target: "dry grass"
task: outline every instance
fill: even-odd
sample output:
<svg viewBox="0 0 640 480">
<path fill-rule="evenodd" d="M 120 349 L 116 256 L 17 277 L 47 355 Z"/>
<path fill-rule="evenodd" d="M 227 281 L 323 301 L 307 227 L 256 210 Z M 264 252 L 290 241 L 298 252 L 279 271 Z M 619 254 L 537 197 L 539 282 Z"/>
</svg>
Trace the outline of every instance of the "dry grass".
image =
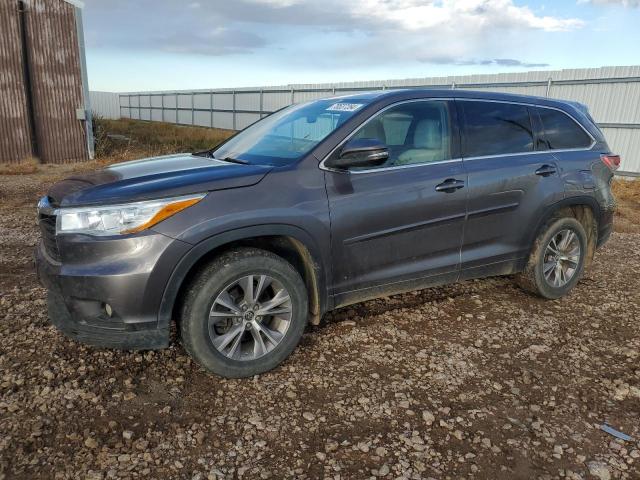
<svg viewBox="0 0 640 480">
<path fill-rule="evenodd" d="M 640 233 L 640 180 L 628 180 L 616 179 L 612 185 L 612 189 L 617 202 L 617 208 L 615 220 L 615 231 L 626 233 Z"/>
<path fill-rule="evenodd" d="M 185 126 L 159 122 L 147 122 L 127 119 L 109 120 L 94 118 L 94 129 L 96 156 L 94 161 L 67 165 L 42 164 L 34 157 L 15 164 L 0 164 L 0 175 L 21 175 L 25 174 L 50 173 L 52 169 L 64 173 L 70 170 L 79 172 L 92 170 L 116 163 L 148 157 L 175 153 L 200 151 L 212 148 L 231 136 L 234 132 L 230 130 Z"/>
<path fill-rule="evenodd" d="M 0 164 L 0 175 L 15 175 L 32 174 L 37 172 L 41 166 L 41 165 L 38 159 L 31 157 L 18 163 L 12 164 Z"/>
<path fill-rule="evenodd" d="M 630 180 L 626 180 L 618 179 L 613 182 L 612 189 L 617 200 L 620 201 L 635 204 L 636 207 L 640 208 L 640 179 Z"/>
<path fill-rule="evenodd" d="M 160 122 L 148 122 L 128 119 L 110 120 L 94 118 L 94 129 L 96 156 L 95 161 L 76 165 L 76 171 L 85 171 L 103 167 L 115 163 L 148 157 L 175 153 L 200 151 L 212 148 L 231 136 L 235 132 L 227 130 L 177 125 Z"/>
<path fill-rule="evenodd" d="M 198 151 L 212 148 L 233 134 L 233 131 L 200 127 L 183 126 L 159 122 L 147 122 L 128 119 L 114 120 L 99 119 L 94 119 L 94 132 L 96 140 L 96 157 L 99 162 L 104 162 L 112 159 L 121 160 L 126 160 L 145 156 Z"/>
</svg>

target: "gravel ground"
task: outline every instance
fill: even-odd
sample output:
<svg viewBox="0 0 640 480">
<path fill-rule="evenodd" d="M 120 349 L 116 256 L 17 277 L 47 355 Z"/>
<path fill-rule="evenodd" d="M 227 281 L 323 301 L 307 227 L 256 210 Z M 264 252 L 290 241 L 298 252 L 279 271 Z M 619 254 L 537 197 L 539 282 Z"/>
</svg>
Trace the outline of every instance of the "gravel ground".
<svg viewBox="0 0 640 480">
<path fill-rule="evenodd" d="M 249 478 L 376 478 L 579 479 L 640 478 L 640 232 L 615 233 L 575 291 L 568 298 L 546 302 L 521 292 L 507 277 L 473 281 L 363 303 L 329 315 L 321 326 L 310 328 L 294 355 L 275 371 L 249 380 L 225 380 L 208 374 L 191 361 L 178 343 L 161 352 L 124 352 L 92 349 L 68 340 L 47 323 L 44 291 L 37 283 L 30 261 L 37 238 L 34 204 L 46 185 L 63 172 L 54 169 L 30 175 L 0 177 L 0 478 L 181 478 L 190 479 Z M 604 421 L 636 439 L 625 443 L 598 429 Z"/>
</svg>

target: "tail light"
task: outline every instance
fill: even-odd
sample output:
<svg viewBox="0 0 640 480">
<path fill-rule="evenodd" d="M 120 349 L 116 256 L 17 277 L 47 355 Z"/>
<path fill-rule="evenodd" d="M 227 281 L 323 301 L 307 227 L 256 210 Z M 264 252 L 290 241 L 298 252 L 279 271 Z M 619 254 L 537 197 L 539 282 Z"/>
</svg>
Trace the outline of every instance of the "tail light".
<svg viewBox="0 0 640 480">
<path fill-rule="evenodd" d="M 609 154 L 605 155 L 601 155 L 601 159 L 605 165 L 607 165 L 608 168 L 613 171 L 617 170 L 619 168 L 621 159 L 619 155 L 614 155 Z"/>
</svg>

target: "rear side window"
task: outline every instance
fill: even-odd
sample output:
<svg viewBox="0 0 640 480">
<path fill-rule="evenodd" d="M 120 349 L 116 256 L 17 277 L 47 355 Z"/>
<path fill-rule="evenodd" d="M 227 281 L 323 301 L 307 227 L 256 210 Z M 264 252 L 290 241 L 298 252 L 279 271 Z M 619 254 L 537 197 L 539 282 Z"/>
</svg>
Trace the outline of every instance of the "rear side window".
<svg viewBox="0 0 640 480">
<path fill-rule="evenodd" d="M 557 110 L 545 108 L 537 108 L 543 127 L 543 134 L 541 141 L 543 148 L 555 150 L 560 149 L 566 149 L 587 148 L 591 145 L 592 140 L 586 132 L 571 118 L 566 114 Z"/>
<path fill-rule="evenodd" d="M 465 119 L 465 156 L 470 157 L 532 152 L 534 148 L 534 138 L 528 108 L 522 105 L 494 102 L 472 101 L 461 101 Z"/>
</svg>

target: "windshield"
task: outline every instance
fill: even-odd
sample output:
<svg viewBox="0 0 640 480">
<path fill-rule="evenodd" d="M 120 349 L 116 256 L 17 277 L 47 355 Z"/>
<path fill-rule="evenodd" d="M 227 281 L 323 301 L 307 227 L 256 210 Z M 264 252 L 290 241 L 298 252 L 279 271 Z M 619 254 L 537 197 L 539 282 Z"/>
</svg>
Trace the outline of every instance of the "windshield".
<svg viewBox="0 0 640 480">
<path fill-rule="evenodd" d="M 366 101 L 360 99 L 354 100 L 332 98 L 303 104 L 293 105 L 274 113 L 244 130 L 212 152 L 216 159 L 232 159 L 244 163 L 282 166 L 293 162 L 306 154 L 349 118 L 365 106 Z"/>
</svg>

